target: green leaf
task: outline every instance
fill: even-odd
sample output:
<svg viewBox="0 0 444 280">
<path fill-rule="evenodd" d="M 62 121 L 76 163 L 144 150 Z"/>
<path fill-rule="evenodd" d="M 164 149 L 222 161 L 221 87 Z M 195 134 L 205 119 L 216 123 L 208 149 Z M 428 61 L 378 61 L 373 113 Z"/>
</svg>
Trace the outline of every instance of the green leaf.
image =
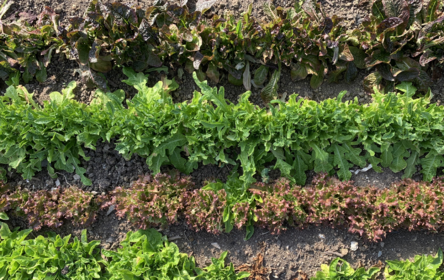
<svg viewBox="0 0 444 280">
<path fill-rule="evenodd" d="M 440 155 L 435 152 L 436 151 L 432 151 L 428 153 L 426 157 L 420 160 L 422 167 L 421 173 L 423 174 L 423 180 L 429 182 L 436 176 L 437 168 L 444 166 L 443 162 L 444 158 Z"/>
<path fill-rule="evenodd" d="M 254 85 L 256 86 L 260 86 L 264 83 L 267 78 L 268 74 L 268 67 L 262 65 L 257 69 L 255 70 L 254 75 Z"/>
<path fill-rule="evenodd" d="M 416 173 L 416 165 L 420 162 L 419 158 L 419 154 L 417 151 L 413 151 L 407 161 L 407 166 L 404 173 L 401 179 L 410 178 Z"/>
<path fill-rule="evenodd" d="M 349 169 L 354 166 L 350 163 L 348 161 L 345 157 L 345 153 L 349 152 L 341 146 L 335 143 L 329 148 L 329 151 L 332 151 L 334 154 L 334 165 L 338 166 L 339 169 L 338 174 L 340 179 L 343 180 L 350 180 L 352 174 L 349 170 Z"/>
<path fill-rule="evenodd" d="M 274 20 L 278 19 L 278 17 L 277 12 L 275 7 L 271 2 L 271 0 L 266 0 L 263 5 L 263 10 L 266 15 L 271 19 Z"/>
<path fill-rule="evenodd" d="M 211 79 L 213 82 L 218 83 L 220 78 L 220 75 L 217 66 L 212 62 L 208 64 L 208 68 L 206 73 L 207 77 Z"/>
<path fill-rule="evenodd" d="M 366 56 L 365 51 L 359 48 L 353 46 L 349 46 L 349 49 L 352 55 L 354 60 L 353 61 L 357 68 L 361 69 L 365 69 L 366 67 L 365 60 Z"/>
<path fill-rule="evenodd" d="M 246 90 L 249 91 L 251 90 L 251 80 L 250 65 L 248 61 L 247 62 L 243 75 L 243 84 Z"/>
<path fill-rule="evenodd" d="M 200 88 L 202 92 L 204 98 L 211 101 L 220 108 L 224 111 L 227 112 L 229 111 L 229 107 L 227 103 L 226 102 L 224 95 L 224 89 L 225 88 L 221 87 L 218 94 L 217 88 L 213 88 L 209 87 L 206 81 L 202 82 L 199 81 L 197 77 L 196 73 L 193 73 L 193 76 L 196 83 Z"/>
<path fill-rule="evenodd" d="M 272 100 L 276 98 L 277 96 L 278 84 L 280 77 L 280 70 L 276 70 L 273 74 L 268 84 L 262 89 L 261 93 L 261 97 L 264 103 L 267 104 Z"/>
<path fill-rule="evenodd" d="M 228 76 L 228 81 L 232 84 L 238 86 L 242 86 L 243 84 L 243 79 L 239 79 L 235 78 L 231 73 Z"/>
<path fill-rule="evenodd" d="M 435 20 L 436 20 L 436 11 L 440 3 L 438 0 L 430 0 L 427 7 L 426 14 L 425 22 L 431 22 Z"/>
<path fill-rule="evenodd" d="M 136 74 L 133 69 L 128 67 L 123 67 L 123 72 L 128 78 L 127 80 L 123 80 L 123 82 L 131 86 L 133 86 L 140 92 L 145 92 L 149 89 L 146 85 L 148 80 L 148 75 L 144 75 L 144 74 L 140 72 Z"/>
<path fill-rule="evenodd" d="M 0 213 L 0 219 L 3 220 L 9 220 L 9 218 L 5 213 L 1 212 Z"/>
<path fill-rule="evenodd" d="M 308 72 L 305 64 L 300 62 L 296 64 L 291 63 L 291 76 L 292 80 L 302 80 L 306 78 L 308 74 Z"/>
</svg>

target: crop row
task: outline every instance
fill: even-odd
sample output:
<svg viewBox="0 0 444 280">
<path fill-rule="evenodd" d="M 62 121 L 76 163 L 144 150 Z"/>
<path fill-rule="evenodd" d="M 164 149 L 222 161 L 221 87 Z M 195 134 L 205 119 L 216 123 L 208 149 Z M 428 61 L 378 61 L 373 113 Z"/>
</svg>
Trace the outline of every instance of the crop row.
<svg viewBox="0 0 444 280">
<path fill-rule="evenodd" d="M 302 228 L 310 224 L 318 225 L 323 224 L 335 227 L 342 227 L 376 241 L 382 239 L 388 232 L 399 229 L 440 231 L 444 230 L 444 181 L 438 178 L 432 183 L 418 183 L 410 180 L 404 181 L 387 189 L 379 189 L 371 187 L 357 188 L 349 182 L 341 182 L 323 175 L 315 178 L 312 186 L 304 188 L 291 186 L 288 180 L 282 179 L 272 184 L 257 183 L 249 186 L 247 194 L 239 193 L 238 186 L 241 182 L 232 178 L 226 184 L 210 182 L 204 189 L 194 189 L 193 183 L 187 178 L 158 174 L 153 178 L 149 176 L 141 177 L 130 189 L 117 188 L 106 196 L 97 195 L 74 188 L 31 192 L 27 190 L 8 190 L 4 185 L 0 205 L 0 211 L 11 211 L 16 215 L 26 217 L 33 228 L 38 229 L 42 226 L 56 227 L 61 225 L 64 219 L 71 220 L 75 225 L 85 227 L 92 223 L 100 209 L 106 209 L 112 205 L 118 217 L 125 217 L 135 226 L 142 229 L 150 227 L 165 227 L 182 219 L 192 228 L 198 231 L 203 230 L 216 234 L 226 231 L 230 232 L 234 227 L 247 229 L 247 239 L 251 237 L 255 226 L 266 228 L 273 233 L 279 233 L 289 227 L 297 227 Z"/>
<path fill-rule="evenodd" d="M 227 267 L 224 262 L 228 252 L 223 252 L 219 258 L 212 258 L 212 264 L 202 269 L 196 267 L 194 258 L 180 252 L 176 244 L 168 242 L 166 238 L 154 229 L 129 232 L 116 251 L 110 251 L 99 248 L 100 241 L 87 241 L 86 229 L 82 231 L 80 241 L 76 236 L 72 242 L 70 234 L 63 238 L 59 235 L 51 234 L 47 237 L 39 236 L 32 239 L 27 236 L 33 231 L 31 229 L 20 231 L 16 229 L 11 232 L 7 224 L 0 222 L 0 275 L 5 279 L 89 279 L 142 279 L 154 278 L 158 279 L 233 280 L 248 278 L 249 272 L 242 272 L 236 273 L 232 263 Z M 388 261 L 384 274 L 387 280 L 408 279 L 415 279 L 427 275 L 431 279 L 442 279 L 443 273 L 438 270 L 443 261 L 442 251 L 438 250 L 437 256 L 415 256 L 415 261 Z M 364 267 L 355 270 L 344 260 L 337 258 L 329 266 L 321 264 L 321 269 L 312 280 L 320 279 L 325 280 L 354 279 L 372 279 L 380 273 L 380 268 L 373 267 L 366 271 Z M 9 219 L 4 215 L 0 213 L 0 219 Z"/>
<path fill-rule="evenodd" d="M 287 102 L 272 100 L 268 109 L 255 106 L 248 99 L 252 92 L 242 94 L 237 105 L 225 101 L 223 88 L 212 88 L 194 77 L 202 93 L 195 92 L 193 100 L 174 104 L 169 92 L 174 89 L 170 81 L 160 82 L 151 88 L 146 86 L 147 76 L 125 67 L 124 72 L 129 78 L 123 81 L 139 90 L 135 97 L 124 104 L 124 93 L 121 89 L 111 93 L 97 90 L 95 98 L 89 106 L 73 100 L 75 82 L 71 82 L 61 93 L 56 92 L 50 93 L 50 100 L 42 106 L 33 101 L 33 96 L 22 86 L 10 86 L 0 100 L 0 164 L 5 164 L 21 173 L 25 179 L 31 179 L 37 171 L 42 171 L 42 161 L 52 177 L 56 177 L 56 170 L 75 171 L 85 185 L 91 184 L 80 164 L 80 156 L 87 160 L 83 148 L 95 149 L 98 140 L 116 141 L 116 149 L 128 161 L 134 153 L 145 158 L 150 169 L 156 174 L 163 165 L 172 165 L 187 175 L 197 168 L 199 164 L 240 165 L 242 172 L 241 179 L 247 184 L 253 183 L 255 174 L 267 174 L 267 166 L 279 170 L 283 176 L 300 185 L 305 184 L 307 169 L 319 172 L 337 173 L 341 181 L 350 179 L 353 166 L 365 167 L 370 163 L 375 171 L 381 172 L 383 167 L 388 167 L 394 172 L 404 171 L 403 178 L 408 178 L 415 174 L 420 166 L 424 181 L 431 181 L 439 168 L 444 166 L 444 124 L 444 107 L 430 103 L 430 96 L 413 99 L 416 90 L 411 83 L 405 82 L 396 87 L 398 91 L 386 94 L 374 93 L 372 103 L 361 105 L 356 101 L 345 102 L 341 100 L 346 92 L 341 92 L 336 99 L 329 99 L 318 103 L 291 95 Z"/>
<path fill-rule="evenodd" d="M 0 39 L 0 78 L 16 77 L 14 72 L 28 82 L 34 75 L 41 82 L 46 79 L 46 68 L 54 51 L 64 53 L 68 58 L 79 61 L 82 78 L 86 84 L 105 89 L 108 81 L 98 73 L 106 73 L 115 66 L 130 65 L 136 72 L 163 66 L 173 68 L 180 76 L 184 70 L 197 72 L 201 80 L 208 78 L 218 83 L 222 73 L 228 73 L 228 80 L 235 84 L 244 85 L 248 91 L 252 86 L 263 87 L 262 95 L 266 103 L 276 96 L 277 82 L 282 64 L 290 67 L 293 79 L 303 79 L 311 75 L 310 85 L 315 88 L 320 86 L 326 76 L 333 82 L 343 76 L 348 83 L 357 76 L 358 69 L 373 68 L 378 70 L 366 78 L 364 84 L 367 91 L 372 91 L 374 86 L 387 86 L 388 91 L 393 89 L 395 82 L 412 81 L 419 90 L 425 92 L 440 72 L 438 66 L 444 62 L 443 0 L 418 1 L 394 0 L 377 0 L 372 3 L 372 15 L 365 18 L 357 29 L 349 30 L 339 16 L 328 17 L 320 5 L 313 0 L 295 1 L 295 6 L 289 9 L 276 8 L 269 2 L 265 2 L 263 9 L 268 16 L 268 22 L 262 22 L 251 15 L 252 5 L 239 20 L 228 14 L 207 19 L 204 14 L 216 0 L 199 2 L 194 13 L 185 6 L 180 6 L 161 0 L 144 10 L 136 6 L 127 6 L 121 3 L 103 4 L 101 0 L 92 0 L 84 16 L 71 18 L 69 27 L 60 25 L 56 14 L 48 7 L 38 16 L 22 12 L 19 19 L 10 23 L 6 20 L 0 24 L 2 35 Z M 0 13 L 0 20 L 7 10 L 6 4 Z M 250 63 L 256 71 L 250 70 Z M 268 78 L 270 83 L 263 86 Z"/>
<path fill-rule="evenodd" d="M 80 241 L 76 236 L 72 242 L 69 235 L 63 238 L 58 235 L 51 234 L 46 238 L 41 235 L 33 239 L 27 238 L 33 230 L 11 231 L 5 223 L 0 222 L 0 277 L 11 280 L 20 279 L 24 280 L 33 279 L 61 279 L 80 280 L 105 279 L 109 280 L 132 279 L 144 279 L 233 280 L 246 278 L 250 275 L 245 272 L 236 273 L 232 264 L 225 266 L 226 251 L 218 258 L 212 258 L 212 264 L 202 269 L 196 267 L 194 258 L 180 252 L 176 244 L 168 242 L 166 238 L 154 229 L 127 233 L 126 237 L 121 243 L 117 251 L 110 251 L 99 248 L 100 241 L 87 241 L 86 229 L 82 232 Z"/>
</svg>

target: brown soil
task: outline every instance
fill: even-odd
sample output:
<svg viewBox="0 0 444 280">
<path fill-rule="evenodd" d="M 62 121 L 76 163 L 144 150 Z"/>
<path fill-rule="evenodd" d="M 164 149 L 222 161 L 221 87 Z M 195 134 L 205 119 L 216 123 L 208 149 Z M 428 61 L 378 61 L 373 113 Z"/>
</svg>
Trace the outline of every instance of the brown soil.
<svg viewBox="0 0 444 280">
<path fill-rule="evenodd" d="M 340 254 L 355 267 L 375 265 L 387 259 L 406 259 L 418 254 L 436 254 L 437 250 L 444 247 L 444 235 L 424 232 L 412 232 L 402 231 L 390 233 L 383 242 L 376 244 L 367 243 L 357 235 L 348 233 L 343 229 L 334 229 L 322 226 L 312 226 L 302 230 L 291 229 L 277 237 L 262 229 L 255 229 L 255 233 L 250 240 L 244 241 L 245 232 L 235 230 L 229 234 L 214 235 L 206 233 L 197 233 L 190 229 L 182 222 L 162 232 L 169 237 L 181 237 L 175 241 L 183 252 L 194 255 L 200 267 L 206 265 L 212 257 L 218 257 L 222 251 L 229 251 L 229 260 L 238 266 L 254 262 L 255 257 L 262 252 L 265 267 L 271 269 L 270 279 L 294 279 L 300 270 L 313 277 L 322 263 L 328 263 Z M 140 175 L 149 172 L 143 158 L 136 157 L 127 162 L 115 152 L 113 144 L 100 143 L 96 151 L 87 151 L 92 160 L 81 163 L 88 170 L 86 175 L 93 180 L 93 187 L 82 187 L 86 190 L 104 192 L 114 189 L 118 185 L 127 186 Z M 74 70 L 78 67 L 76 62 L 67 60 L 55 54 L 48 69 L 48 80 L 44 83 L 33 82 L 25 86 L 31 91 L 35 91 L 35 98 L 41 103 L 49 98 L 49 92 L 60 91 L 72 80 L 76 80 L 79 86 L 76 92 L 76 99 L 87 104 L 93 99 L 93 92 L 81 84 Z M 357 98 L 362 103 L 370 102 L 370 97 L 363 92 L 362 81 L 369 72 L 361 71 L 358 78 L 352 83 L 324 84 L 317 90 L 312 90 L 307 81 L 292 82 L 288 69 L 284 69 L 280 82 L 280 93 L 297 93 L 301 96 L 319 101 L 329 98 L 335 98 L 340 91 L 347 90 L 346 100 Z M 102 246 L 107 249 L 116 248 L 128 230 L 133 230 L 126 220 L 118 220 L 114 214 L 101 213 L 95 223 L 87 229 L 89 238 L 102 241 Z M 49 6 L 61 14 L 62 21 L 66 21 L 67 17 L 82 15 L 89 1 L 85 0 L 17 0 L 8 14 L 25 11 L 38 14 L 45 6 Z M 323 7 L 329 15 L 335 14 L 348 19 L 350 28 L 357 25 L 363 17 L 368 14 L 369 4 L 364 1 L 338 0 L 322 0 Z M 59 184 L 63 186 L 78 184 L 73 175 L 62 172 L 58 179 L 51 179 L 44 170 L 29 182 L 23 180 L 13 172 L 8 174 L 10 183 L 33 189 L 49 189 Z M 221 0 L 209 11 L 209 15 L 229 12 L 237 16 L 246 10 L 249 4 L 253 4 L 253 16 L 264 17 L 262 6 L 266 0 Z M 380 187 L 386 187 L 401 178 L 401 173 L 395 174 L 388 169 L 379 174 L 371 170 L 352 177 L 358 186 L 374 185 Z M 193 181 L 200 187 L 206 179 L 219 179 L 224 181 L 231 169 L 214 166 L 204 166 L 192 173 Z M 180 89 L 172 94 L 176 102 L 188 100 L 197 87 L 191 76 L 187 74 L 179 81 Z M 117 69 L 106 74 L 112 90 L 119 88 L 125 89 L 128 98 L 134 95 L 135 91 L 120 81 L 126 77 Z M 238 96 L 245 91 L 243 87 L 235 87 L 225 79 L 218 85 L 226 87 L 226 98 L 233 102 L 237 101 Z M 444 78 L 433 87 L 434 101 L 444 101 Z M 68 225 L 55 230 L 58 234 L 80 236 L 81 229 Z M 256 104 L 263 106 L 258 90 L 253 89 L 251 100 Z M 272 1 L 277 6 L 288 7 L 295 2 L 288 0 Z M 23 221 L 14 219 L 10 222 L 15 226 L 28 227 Z M 352 241 L 358 242 L 360 248 L 354 252 L 349 248 Z M 152 4 L 151 0 L 134 1 L 142 6 Z M 158 80 L 157 76 L 151 75 L 150 84 Z M 50 229 L 43 229 L 35 234 L 41 234 Z M 221 249 L 214 247 L 215 242 Z M 415 179 L 421 178 L 416 174 Z M 279 177 L 278 173 L 272 177 Z"/>
</svg>

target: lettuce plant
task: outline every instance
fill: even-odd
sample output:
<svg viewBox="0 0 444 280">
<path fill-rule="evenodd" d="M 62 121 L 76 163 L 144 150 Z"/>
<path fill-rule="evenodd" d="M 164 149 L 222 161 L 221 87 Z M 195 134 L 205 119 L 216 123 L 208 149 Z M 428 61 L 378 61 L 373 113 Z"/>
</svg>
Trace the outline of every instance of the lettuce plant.
<svg viewBox="0 0 444 280">
<path fill-rule="evenodd" d="M 374 279 L 380 273 L 380 268 L 373 267 L 366 271 L 365 268 L 362 267 L 356 270 L 354 270 L 348 262 L 340 258 L 337 258 L 332 261 L 330 265 L 322 264 L 321 267 L 321 271 L 317 272 L 315 277 L 309 279 L 316 280 L 367 280 Z"/>
<path fill-rule="evenodd" d="M 12 211 L 16 215 L 21 216 L 27 219 L 29 224 L 33 229 L 38 230 L 43 226 L 54 227 L 58 227 L 62 225 L 65 219 L 71 221 L 74 226 L 87 227 L 95 220 L 98 211 L 107 207 L 110 201 L 110 197 L 100 195 L 96 196 L 92 193 L 83 191 L 75 187 L 71 187 L 66 189 L 57 188 L 50 191 L 43 190 L 32 192 L 26 189 L 10 190 L 0 183 L 0 211 Z"/>
<path fill-rule="evenodd" d="M 79 165 L 81 156 L 88 161 L 83 147 L 94 149 L 98 139 L 106 141 L 117 140 L 116 150 L 128 161 L 134 153 L 145 158 L 150 169 L 157 175 L 163 165 L 171 165 L 187 175 L 197 168 L 199 164 L 234 165 L 239 162 L 243 173 L 240 177 L 246 187 L 255 181 L 254 176 L 264 170 L 266 164 L 274 162 L 274 167 L 293 183 L 305 185 L 307 171 L 337 173 L 340 180 L 349 180 L 353 173 L 349 170 L 354 166 L 363 167 L 370 163 L 375 171 L 381 172 L 383 167 L 388 167 L 394 172 L 404 171 L 403 178 L 411 178 L 419 165 L 425 181 L 430 181 L 444 165 L 442 143 L 444 107 L 430 103 L 430 96 L 413 99 L 416 89 L 411 83 L 404 82 L 396 87 L 396 91 L 386 94 L 376 91 L 370 104 L 361 105 L 356 101 L 342 102 L 345 92 L 341 92 L 337 98 L 318 102 L 296 98 L 293 94 L 286 103 L 274 99 L 269 109 L 256 107 L 248 100 L 250 92 L 243 94 L 236 106 L 224 99 L 224 88 L 212 88 L 194 76 L 201 92 L 195 92 L 194 98 L 189 102 L 174 104 L 168 93 L 176 87 L 164 87 L 161 81 L 151 88 L 147 87 L 147 76 L 125 67 L 124 72 L 128 77 L 124 82 L 135 87 L 139 92 L 131 101 L 127 101 L 127 107 L 123 105 L 124 95 L 122 91 L 108 92 L 98 91 L 97 97 L 90 106 L 72 100 L 75 84 L 71 83 L 62 93 L 51 93 L 51 100 L 41 107 L 32 101 L 32 95 L 23 87 L 9 86 L 5 96 L 0 98 L 0 163 L 7 164 L 28 179 L 42 169 L 41 163 L 46 159 L 49 175 L 56 176 L 55 169 L 78 173 L 86 186 L 92 182 L 84 175 L 86 170 Z"/>
<path fill-rule="evenodd" d="M 0 28 L 1 32 L 0 41 L 0 79 L 6 80 L 9 78 L 13 78 L 17 75 L 20 75 L 26 84 L 35 77 L 39 82 L 44 82 L 47 77 L 46 68 L 49 64 L 54 51 L 59 51 L 64 41 L 59 37 L 61 30 L 59 24 L 58 15 L 48 7 L 45 7 L 40 15 L 29 14 L 25 12 L 21 13 L 19 19 L 9 23 L 2 21 L 2 18 L 12 3 L 5 0 L 0 13 Z"/>
<path fill-rule="evenodd" d="M 373 86 L 385 85 L 390 91 L 396 82 L 411 81 L 421 91 L 426 92 L 432 83 L 430 65 L 442 64 L 444 60 L 442 43 L 444 42 L 444 12 L 438 7 L 443 4 L 438 0 L 427 1 L 383 0 L 377 0 L 372 3 L 372 16 L 363 22 L 360 36 L 358 31 L 354 32 L 353 39 L 360 41 L 361 46 L 366 52 L 367 56 L 365 60 L 367 67 L 376 68 L 376 72 L 367 77 L 364 83 L 367 90 L 373 91 Z"/>
<path fill-rule="evenodd" d="M 386 261 L 387 265 L 384 272 L 384 275 L 387 280 L 397 280 L 404 279 L 408 280 L 423 279 L 430 279 L 437 280 L 444 279 L 444 272 L 440 271 L 439 269 L 442 264 L 443 260 L 443 254 L 440 248 L 437 253 L 438 254 L 434 257 L 430 255 L 429 256 L 425 255 L 420 256 L 420 255 L 415 256 L 413 263 L 409 260 L 401 261 L 396 260 L 392 261 Z"/>
<path fill-rule="evenodd" d="M 32 230 L 27 230 L 19 231 L 15 230 L 11 232 L 6 224 L 2 224 L 0 235 L 1 242 L 0 243 L 0 275 L 6 279 L 95 279 L 100 278 L 104 271 L 102 267 L 106 264 L 100 255 L 100 249 L 97 248 L 100 242 L 96 241 L 87 242 L 86 231 L 82 231 L 81 239 L 74 238 L 73 242 L 69 242 L 70 235 L 63 238 L 57 235 L 52 234 L 47 238 L 40 236 L 34 239 L 25 238 L 30 234 Z"/>
<path fill-rule="evenodd" d="M 140 230 L 136 232 L 129 232 L 117 252 L 107 251 L 102 252 L 105 257 L 110 258 L 108 269 L 110 280 L 119 279 L 147 279 L 155 277 L 157 279 L 174 279 L 205 280 L 232 279 L 234 280 L 246 278 L 250 275 L 243 272 L 236 274 L 232 264 L 228 267 L 225 266 L 224 260 L 227 254 L 225 251 L 219 259 L 212 258 L 212 264 L 203 269 L 197 268 L 193 257 L 188 258 L 187 254 L 180 253 L 176 244 L 167 242 L 168 239 L 153 229 L 147 230 Z"/>
<path fill-rule="evenodd" d="M 127 216 L 128 220 L 137 227 L 144 229 L 151 226 L 165 226 L 177 222 L 179 213 L 182 212 L 185 204 L 184 199 L 188 191 L 194 186 L 189 177 L 180 179 L 180 175 L 177 173 L 173 176 L 162 174 L 157 174 L 153 179 L 150 175 L 141 177 L 138 181 L 134 182 L 130 189 L 126 189 L 119 187 L 111 192 L 112 198 L 112 204 L 116 205 L 116 214 L 120 217 Z"/>
</svg>

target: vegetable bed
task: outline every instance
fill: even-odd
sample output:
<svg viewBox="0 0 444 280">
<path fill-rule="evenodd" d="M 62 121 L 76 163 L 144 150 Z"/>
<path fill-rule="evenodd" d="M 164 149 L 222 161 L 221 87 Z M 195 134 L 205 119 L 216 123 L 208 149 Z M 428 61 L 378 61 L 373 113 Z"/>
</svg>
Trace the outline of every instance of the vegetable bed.
<svg viewBox="0 0 444 280">
<path fill-rule="evenodd" d="M 0 218 L 5 220 L 0 229 L 0 278 L 5 279 L 190 279 L 415 279 L 441 279 L 444 217 L 443 159 L 443 115 L 444 10 L 443 1 L 288 1 L 140 1 L 128 4 L 99 1 L 70 0 L 61 2 L 35 0 L 15 2 L 5 0 L 0 9 Z"/>
</svg>

